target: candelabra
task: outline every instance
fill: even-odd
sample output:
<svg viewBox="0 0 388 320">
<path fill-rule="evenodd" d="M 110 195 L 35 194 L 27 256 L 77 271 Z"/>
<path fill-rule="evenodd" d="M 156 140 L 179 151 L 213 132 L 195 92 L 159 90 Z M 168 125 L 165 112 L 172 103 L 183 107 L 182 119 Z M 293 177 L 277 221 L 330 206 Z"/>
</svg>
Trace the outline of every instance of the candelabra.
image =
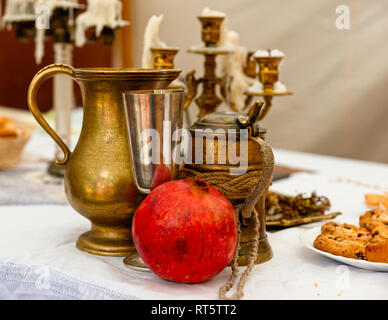
<svg viewBox="0 0 388 320">
<path fill-rule="evenodd" d="M 287 90 L 286 87 L 279 82 L 279 65 L 283 58 L 283 54 L 275 55 L 271 56 L 271 52 L 278 50 L 272 50 L 264 51 L 258 50 L 262 53 L 257 53 L 249 52 L 247 58 L 247 64 L 244 71 L 247 76 L 253 77 L 257 76 L 257 81 L 244 92 L 247 97 L 246 102 L 246 106 L 249 106 L 254 96 L 261 96 L 265 100 L 265 105 L 258 119 L 261 120 L 267 115 L 272 106 L 272 101 L 274 96 L 281 96 L 292 95 L 293 93 Z M 257 73 L 257 66 L 259 70 Z"/>
<path fill-rule="evenodd" d="M 44 42 L 46 37 L 52 37 L 54 44 L 54 63 L 72 65 L 74 41 L 80 47 L 87 41 L 95 41 L 101 39 L 105 45 L 109 45 L 113 43 L 115 29 L 127 25 L 126 21 L 121 20 L 121 2 L 117 0 L 106 1 L 102 0 L 88 0 L 88 7 L 78 3 L 78 0 L 7 0 L 5 13 L 2 19 L 5 24 L 12 25 L 16 30 L 16 37 L 23 42 L 34 40 L 36 44 L 35 51 L 36 63 L 40 64 L 44 54 Z M 71 126 L 71 112 L 74 106 L 73 83 L 68 77 L 59 75 L 54 77 L 53 92 L 53 107 L 55 111 L 55 128 L 57 133 L 66 144 L 70 144 Z M 50 174 L 56 176 L 63 176 L 64 172 L 63 166 L 57 166 L 53 160 L 47 169 Z M 48 25 L 37 28 L 36 20 L 40 14 L 46 14 L 45 19 L 49 19 Z M 85 32 L 87 28 L 95 28 L 88 40 L 86 40 Z M 61 150 L 56 146 L 56 158 L 60 158 Z M 75 15 L 83 9 L 87 10 L 75 18 Z"/>
<path fill-rule="evenodd" d="M 205 60 L 204 65 L 205 72 L 203 77 L 199 79 L 195 79 L 195 70 L 188 73 L 186 77 L 187 93 L 187 97 L 185 103 L 185 110 L 189 107 L 193 100 L 197 95 L 198 88 L 199 84 L 202 84 L 203 88 L 202 94 L 195 100 L 199 108 L 199 118 L 216 111 L 216 108 L 221 104 L 223 100 L 217 96 L 216 87 L 219 86 L 222 97 L 226 102 L 227 98 L 227 86 L 225 78 L 219 78 L 216 74 L 216 57 L 219 55 L 224 55 L 233 53 L 232 49 L 226 46 L 218 47 L 217 45 L 220 39 L 220 27 L 225 17 L 216 17 L 200 16 L 199 19 L 202 25 L 202 40 L 206 45 L 194 47 L 188 50 L 189 53 L 200 54 L 204 55 Z"/>
</svg>

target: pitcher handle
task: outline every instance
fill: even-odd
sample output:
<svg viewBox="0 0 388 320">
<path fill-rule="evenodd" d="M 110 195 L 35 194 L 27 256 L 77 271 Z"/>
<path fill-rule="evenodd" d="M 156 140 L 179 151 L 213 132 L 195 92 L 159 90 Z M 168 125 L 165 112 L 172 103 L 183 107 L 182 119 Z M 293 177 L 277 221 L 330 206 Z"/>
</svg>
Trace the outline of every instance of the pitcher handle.
<svg viewBox="0 0 388 320">
<path fill-rule="evenodd" d="M 41 113 L 37 104 L 36 98 L 38 89 L 43 82 L 57 74 L 64 74 L 69 76 L 75 81 L 75 71 L 73 67 L 63 64 L 52 64 L 42 69 L 35 75 L 30 84 L 28 91 L 28 95 L 27 100 L 29 108 L 31 112 L 36 120 L 40 125 L 52 138 L 58 145 L 62 149 L 64 156 L 63 160 L 56 160 L 56 165 L 65 165 L 68 161 L 70 157 L 71 153 L 69 149 L 63 141 L 51 127 L 44 118 Z"/>
</svg>

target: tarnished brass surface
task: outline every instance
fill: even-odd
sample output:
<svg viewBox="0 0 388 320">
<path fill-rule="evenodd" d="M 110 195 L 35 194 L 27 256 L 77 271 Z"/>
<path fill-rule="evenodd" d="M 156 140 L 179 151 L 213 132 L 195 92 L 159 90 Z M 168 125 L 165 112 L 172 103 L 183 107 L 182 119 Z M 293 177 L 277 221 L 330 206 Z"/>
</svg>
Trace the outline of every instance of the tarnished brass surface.
<svg viewBox="0 0 388 320">
<path fill-rule="evenodd" d="M 201 84 L 203 89 L 201 95 L 195 100 L 200 110 L 198 118 L 201 118 L 208 114 L 215 112 L 217 108 L 222 102 L 223 100 L 217 96 L 216 89 L 218 85 L 223 96 L 224 100 L 226 100 L 226 84 L 225 79 L 218 78 L 216 74 L 216 58 L 218 54 L 228 54 L 232 51 L 224 51 L 208 53 L 202 51 L 189 50 L 189 52 L 204 54 L 205 58 L 204 67 L 205 72 L 202 78 L 196 79 L 194 70 L 188 73 L 186 77 L 186 82 L 188 91 L 185 103 L 185 109 L 187 109 L 196 96 L 198 89 L 198 85 Z"/>
<path fill-rule="evenodd" d="M 217 45 L 220 39 L 220 27 L 224 17 L 202 17 L 198 17 L 202 24 L 202 39 L 206 46 L 191 48 L 188 52 L 196 54 L 203 54 L 205 58 L 204 65 L 204 74 L 202 78 L 196 79 L 194 70 L 190 72 L 186 75 L 187 94 L 184 108 L 187 109 L 195 98 L 197 94 L 199 84 L 202 84 L 203 89 L 201 95 L 195 100 L 200 110 L 198 118 L 201 118 L 208 114 L 216 111 L 217 107 L 221 104 L 223 100 L 217 96 L 216 90 L 217 86 L 219 87 L 222 97 L 226 102 L 227 98 L 227 84 L 226 79 L 218 78 L 216 74 L 216 59 L 217 55 L 233 54 L 233 49 L 225 47 L 219 48 Z"/>
<path fill-rule="evenodd" d="M 174 59 L 179 50 L 175 48 L 151 48 L 151 51 L 153 56 L 154 62 L 153 64 L 155 69 L 170 69 L 174 68 Z"/>
<path fill-rule="evenodd" d="M 134 183 L 131 167 L 131 159 L 125 119 L 122 92 L 139 89 L 164 89 L 179 75 L 180 70 L 115 69 L 106 68 L 75 69 L 66 65 L 51 65 L 38 72 L 32 81 L 28 93 L 28 102 L 30 110 L 43 129 L 54 139 L 64 152 L 64 158 L 56 163 L 60 165 L 66 165 L 65 176 L 65 189 L 68 200 L 74 209 L 91 221 L 91 230 L 81 235 L 77 242 L 77 247 L 81 250 L 96 254 L 110 256 L 125 256 L 134 251 L 130 227 L 132 216 L 138 205 L 144 196 L 138 191 Z M 72 153 L 45 120 L 41 114 L 36 103 L 36 96 L 39 86 L 47 79 L 59 73 L 66 74 L 72 77 L 80 85 L 82 93 L 84 106 L 84 116 L 82 130 L 77 145 Z"/>
<path fill-rule="evenodd" d="M 247 53 L 246 64 L 244 71 L 245 75 L 246 75 L 251 78 L 256 78 L 257 74 L 257 62 L 253 59 L 251 59 L 253 55 L 256 52 L 252 51 L 250 51 Z"/>
<path fill-rule="evenodd" d="M 176 55 L 179 51 L 179 49 L 175 48 L 151 48 L 152 53 L 154 61 L 153 64 L 154 69 L 160 70 L 161 69 L 174 69 L 174 59 Z M 186 90 L 186 85 L 178 79 L 177 79 L 171 83 L 168 88 L 173 89 L 182 89 Z"/>
<path fill-rule="evenodd" d="M 278 66 L 282 59 L 282 57 L 256 57 L 255 59 L 257 63 L 259 66 L 259 73 L 258 71 L 259 81 L 263 84 L 264 90 L 264 92 L 273 90 L 274 85 L 278 80 Z"/>
<path fill-rule="evenodd" d="M 189 107 L 196 96 L 197 95 L 199 80 L 198 81 L 195 77 L 195 70 L 191 70 L 186 76 L 187 93 L 184 105 L 184 110 L 187 110 L 188 106 Z"/>
<path fill-rule="evenodd" d="M 220 31 L 221 23 L 223 22 L 224 18 L 225 17 L 213 17 L 199 16 L 198 18 L 200 21 L 202 25 L 202 40 L 205 44 L 205 45 L 209 47 L 213 47 L 217 45 L 220 39 Z"/>
<path fill-rule="evenodd" d="M 259 215 L 260 227 L 260 234 L 258 251 L 257 258 L 255 264 L 263 263 L 269 260 L 273 257 L 273 253 L 270 245 L 268 239 L 266 232 L 265 217 L 266 211 L 265 213 L 264 195 L 258 202 L 255 207 Z M 246 225 L 242 224 L 241 226 L 240 245 L 241 247 L 238 261 L 239 265 L 247 265 L 249 254 L 251 249 L 252 241 L 254 233 L 253 227 L 254 227 L 253 221 L 251 221 Z"/>
<path fill-rule="evenodd" d="M 263 85 L 263 92 L 244 92 L 247 97 L 246 102 L 246 107 L 250 105 L 253 97 L 260 96 L 264 98 L 265 104 L 264 108 L 259 117 L 259 121 L 265 118 L 272 106 L 272 101 L 274 96 L 281 96 L 292 95 L 292 92 L 274 92 L 274 85 L 278 80 L 279 76 L 279 72 L 278 68 L 281 61 L 283 57 L 255 57 L 255 66 L 259 65 L 259 71 L 255 73 L 258 77 L 258 79 Z M 252 72 L 249 69 L 248 72 Z"/>
<path fill-rule="evenodd" d="M 258 150 L 257 142 L 254 137 L 264 138 L 266 130 L 259 127 L 255 121 L 260 113 L 262 105 L 257 108 L 252 108 L 247 115 L 230 112 L 217 112 L 209 114 L 195 122 L 190 129 L 192 140 L 191 144 L 192 148 L 192 159 L 198 163 L 202 162 L 204 168 L 212 161 L 212 167 L 221 170 L 227 170 L 232 166 L 237 166 L 240 164 L 233 164 L 234 159 L 231 159 L 228 150 L 236 150 L 236 155 L 241 158 L 240 163 L 245 162 L 251 167 L 262 168 L 262 159 Z M 240 136 L 240 129 L 249 128 L 251 136 L 248 140 L 248 153 L 239 154 L 241 145 Z M 228 130 L 234 130 L 233 139 L 228 134 Z M 202 159 L 197 159 L 195 155 L 201 155 Z M 211 143 L 206 143 L 210 139 L 215 140 Z M 224 131 L 218 132 L 216 129 L 221 129 Z M 214 154 L 214 159 L 210 159 L 209 154 L 213 157 Z M 203 134 L 204 130 L 210 130 L 211 130 Z"/>
<path fill-rule="evenodd" d="M 205 54 L 205 61 L 204 65 L 205 71 L 204 77 L 202 79 L 203 89 L 202 93 L 200 97 L 195 100 L 200 110 L 199 117 L 200 118 L 204 116 L 209 113 L 215 112 L 216 108 L 223 102 L 216 94 L 216 89 L 217 79 L 215 71 L 216 69 L 216 55 L 209 54 Z"/>
</svg>

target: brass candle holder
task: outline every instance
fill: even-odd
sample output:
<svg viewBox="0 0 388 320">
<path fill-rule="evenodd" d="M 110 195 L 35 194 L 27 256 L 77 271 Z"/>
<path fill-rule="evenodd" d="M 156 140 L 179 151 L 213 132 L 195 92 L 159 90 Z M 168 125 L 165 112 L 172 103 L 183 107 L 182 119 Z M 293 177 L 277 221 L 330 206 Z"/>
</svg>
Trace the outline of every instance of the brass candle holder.
<svg viewBox="0 0 388 320">
<path fill-rule="evenodd" d="M 198 18 L 200 21 L 202 25 L 202 41 L 205 43 L 206 47 L 216 47 L 219 41 L 220 41 L 221 29 L 221 25 L 224 19 L 224 17 L 217 17 L 199 16 Z"/>
<path fill-rule="evenodd" d="M 191 53 L 204 55 L 205 59 L 204 66 L 204 76 L 199 79 L 195 79 L 195 70 L 188 73 L 186 77 L 186 83 L 188 92 L 185 104 L 185 110 L 189 107 L 194 99 L 197 95 L 198 85 L 202 84 L 203 90 L 201 95 L 195 100 L 200 110 L 198 117 L 201 118 L 208 114 L 216 111 L 217 107 L 221 104 L 223 100 L 227 101 L 227 88 L 225 79 L 217 77 L 216 72 L 216 57 L 219 55 L 232 54 L 233 50 L 227 47 L 217 47 L 220 39 L 221 27 L 224 17 L 210 17 L 200 16 L 198 18 L 202 25 L 202 40 L 205 44 L 205 46 L 193 47 L 187 51 Z M 216 90 L 218 85 L 223 99 L 217 96 Z"/>
<path fill-rule="evenodd" d="M 165 69 L 174 69 L 174 59 L 179 50 L 178 48 L 155 48 L 155 47 L 150 49 L 152 53 L 153 61 L 153 68 L 158 70 Z M 169 88 L 176 89 L 186 89 L 186 87 L 184 83 L 179 79 L 175 79 L 169 86 Z"/>
<path fill-rule="evenodd" d="M 256 60 L 252 59 L 253 56 L 255 52 L 253 51 L 248 51 L 246 59 L 246 65 L 244 69 L 244 71 L 245 75 L 251 78 L 256 78 L 257 74 L 257 64 Z"/>
<path fill-rule="evenodd" d="M 251 89 L 246 91 L 245 94 L 247 97 L 246 103 L 246 107 L 250 105 L 253 97 L 258 96 L 262 96 L 265 102 L 265 105 L 258 119 L 259 121 L 263 119 L 268 113 L 272 106 L 272 101 L 274 96 L 281 96 L 292 95 L 293 93 L 289 91 L 285 91 L 277 92 L 275 89 L 275 84 L 279 78 L 279 65 L 283 58 L 282 56 L 267 56 L 259 57 L 261 56 L 254 57 L 254 60 L 252 61 L 251 57 L 253 53 L 251 52 L 249 58 L 250 63 L 244 71 L 249 76 L 253 76 L 253 68 L 257 76 L 258 80 L 263 86 L 263 90 L 257 91 Z M 256 72 L 257 64 L 259 66 L 259 70 L 260 71 Z"/>
<path fill-rule="evenodd" d="M 173 69 L 174 67 L 174 59 L 176 55 L 179 51 L 177 48 L 151 48 L 151 50 L 153 58 L 153 63 L 154 69 Z"/>
</svg>

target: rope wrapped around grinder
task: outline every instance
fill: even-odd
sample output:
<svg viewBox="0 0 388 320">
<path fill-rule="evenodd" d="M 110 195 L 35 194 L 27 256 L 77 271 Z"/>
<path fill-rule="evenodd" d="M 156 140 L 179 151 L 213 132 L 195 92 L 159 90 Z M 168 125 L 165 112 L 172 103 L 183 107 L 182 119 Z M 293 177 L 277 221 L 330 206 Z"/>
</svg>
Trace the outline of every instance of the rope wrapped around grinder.
<svg viewBox="0 0 388 320">
<path fill-rule="evenodd" d="M 264 168 L 261 170 L 253 170 L 239 176 L 230 175 L 228 171 L 223 172 L 219 171 L 201 171 L 189 168 L 185 168 L 178 174 L 178 179 L 184 179 L 193 177 L 197 177 L 202 179 L 224 194 L 234 205 L 238 223 L 238 241 L 236 250 L 231 264 L 232 274 L 227 283 L 222 286 L 219 291 L 219 295 L 220 299 L 241 299 L 243 296 L 243 291 L 246 280 L 253 267 L 257 257 L 260 233 L 260 223 L 258 213 L 254 207 L 264 193 L 272 178 L 274 159 L 272 148 L 262 139 L 256 138 L 260 146 L 260 153 L 264 163 Z M 254 222 L 254 237 L 252 244 L 246 269 L 239 280 L 236 291 L 230 298 L 225 295 L 233 286 L 238 275 L 238 260 L 240 248 L 240 232 L 241 234 L 239 214 L 241 214 L 243 220 L 252 218 Z"/>
</svg>

